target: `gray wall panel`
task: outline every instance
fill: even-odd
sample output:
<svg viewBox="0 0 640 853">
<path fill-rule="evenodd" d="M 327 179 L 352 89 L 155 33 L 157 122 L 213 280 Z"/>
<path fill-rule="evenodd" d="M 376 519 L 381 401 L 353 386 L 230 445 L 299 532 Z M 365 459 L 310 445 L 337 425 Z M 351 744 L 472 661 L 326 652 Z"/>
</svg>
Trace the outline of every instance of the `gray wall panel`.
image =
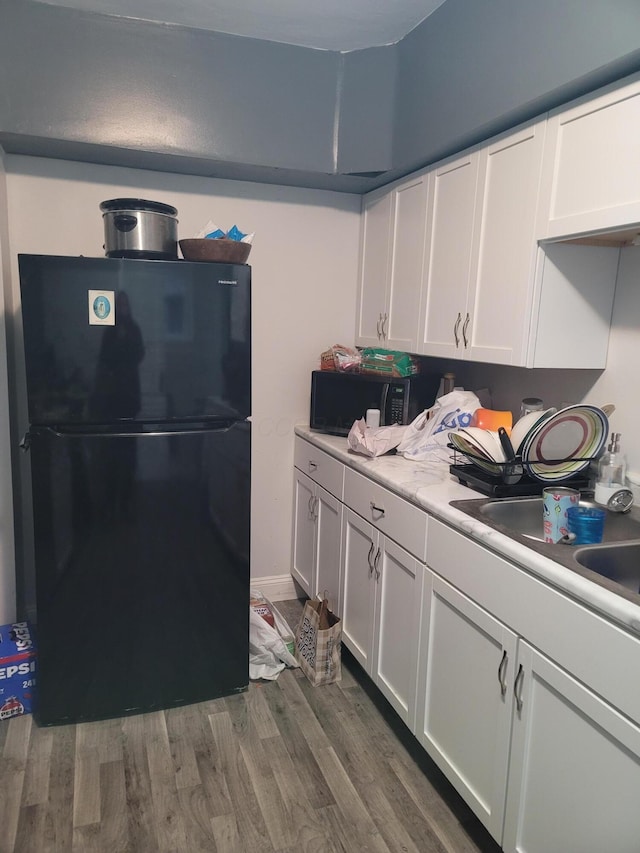
<svg viewBox="0 0 640 853">
<path fill-rule="evenodd" d="M 339 100 L 338 173 L 363 173 L 390 170 L 393 166 L 393 135 L 395 95 L 399 44 L 352 52 L 344 55 L 344 70 Z"/>
<path fill-rule="evenodd" d="M 23 0 L 0 0 L 0 142 L 8 152 L 27 153 L 215 176 L 354 191 L 372 189 L 640 68 L 640 0 L 448 0 L 399 44 L 344 54 L 314 50 L 190 29 L 114 18 Z"/>
<path fill-rule="evenodd" d="M 434 161 L 484 139 L 640 68 L 640 2 L 634 0 L 547 0 L 448 0 L 402 41 L 399 63 L 394 142 L 394 167 L 408 169 Z"/>
<path fill-rule="evenodd" d="M 3 132 L 170 153 L 241 163 L 326 172 L 333 170 L 333 130 L 339 54 L 182 28 L 130 21 L 16 0 L 2 0 L 1 9 L 0 45 L 3 97 L 0 103 L 0 128 Z"/>
</svg>

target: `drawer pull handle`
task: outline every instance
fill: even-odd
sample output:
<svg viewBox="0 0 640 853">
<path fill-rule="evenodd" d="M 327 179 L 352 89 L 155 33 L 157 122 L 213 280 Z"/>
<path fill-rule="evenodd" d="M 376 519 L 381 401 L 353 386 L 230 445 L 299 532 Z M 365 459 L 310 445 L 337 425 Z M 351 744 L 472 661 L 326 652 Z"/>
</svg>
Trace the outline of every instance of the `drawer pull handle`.
<svg viewBox="0 0 640 853">
<path fill-rule="evenodd" d="M 370 506 L 372 514 L 377 513 L 379 513 L 380 517 L 383 517 L 385 514 L 385 509 L 377 506 L 375 504 L 373 501 L 370 501 Z"/>
<path fill-rule="evenodd" d="M 520 664 L 516 678 L 514 684 L 514 694 L 516 701 L 517 711 L 521 713 L 523 705 L 522 692 L 522 685 L 524 677 L 524 670 L 522 664 Z"/>
<path fill-rule="evenodd" d="M 501 696 L 504 697 L 506 693 L 507 689 L 507 685 L 506 681 L 504 677 L 507 665 L 508 659 L 506 648 L 503 652 L 502 658 L 498 668 L 498 679 L 500 684 L 501 690 Z"/>
<path fill-rule="evenodd" d="M 367 557 L 368 564 L 369 566 L 369 573 L 370 577 L 373 573 L 374 567 L 371 557 L 374 549 L 374 544 L 372 540 L 370 547 Z"/>
<path fill-rule="evenodd" d="M 313 461 L 309 461 L 308 465 L 308 469 L 310 473 L 314 472 L 316 471 L 318 467 L 317 463 Z"/>
</svg>

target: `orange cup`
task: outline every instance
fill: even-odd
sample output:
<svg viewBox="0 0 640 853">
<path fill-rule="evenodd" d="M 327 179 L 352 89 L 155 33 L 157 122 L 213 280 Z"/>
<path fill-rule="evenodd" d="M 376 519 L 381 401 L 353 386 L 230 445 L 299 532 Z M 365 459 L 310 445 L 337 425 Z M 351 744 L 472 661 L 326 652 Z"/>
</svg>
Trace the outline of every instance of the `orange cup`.
<svg viewBox="0 0 640 853">
<path fill-rule="evenodd" d="M 509 436 L 513 425 L 513 417 L 511 411 L 502 411 L 480 408 L 473 413 L 471 421 L 471 426 L 476 426 L 482 429 L 497 431 L 500 427 L 504 427 Z"/>
</svg>

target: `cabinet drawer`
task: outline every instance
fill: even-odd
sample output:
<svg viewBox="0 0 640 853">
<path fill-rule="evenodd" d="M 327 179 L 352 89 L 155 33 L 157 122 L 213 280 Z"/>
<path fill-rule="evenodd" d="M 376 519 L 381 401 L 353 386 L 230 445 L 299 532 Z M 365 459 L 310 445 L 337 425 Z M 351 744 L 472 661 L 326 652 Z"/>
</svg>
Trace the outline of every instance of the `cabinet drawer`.
<svg viewBox="0 0 640 853">
<path fill-rule="evenodd" d="M 302 471 L 332 494 L 342 500 L 343 492 L 344 465 L 336 459 L 303 439 L 296 437 L 295 441 L 294 458 L 295 467 Z"/>
<path fill-rule="evenodd" d="M 407 501 L 347 467 L 345 473 L 344 502 L 356 512 L 420 560 L 424 562 L 426 550 L 426 539 L 427 517 L 425 512 Z"/>
<path fill-rule="evenodd" d="M 546 655 L 632 719 L 637 725 L 640 721 L 640 680 L 631 676 L 640 666 L 640 639 L 527 572 L 434 518 L 429 518 L 427 565 Z"/>
</svg>

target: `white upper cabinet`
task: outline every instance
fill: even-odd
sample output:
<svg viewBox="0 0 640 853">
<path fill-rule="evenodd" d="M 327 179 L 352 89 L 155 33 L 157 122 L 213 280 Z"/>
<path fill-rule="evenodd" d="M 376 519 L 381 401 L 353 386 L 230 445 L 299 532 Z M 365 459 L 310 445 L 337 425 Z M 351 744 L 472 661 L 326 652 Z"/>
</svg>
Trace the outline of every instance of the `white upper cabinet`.
<svg viewBox="0 0 640 853">
<path fill-rule="evenodd" d="M 423 262 L 428 183 L 428 176 L 422 175 L 405 181 L 383 194 L 376 193 L 366 198 L 364 203 L 361 254 L 361 267 L 357 311 L 356 345 L 375 346 L 406 351 L 416 351 L 421 278 Z"/>
<path fill-rule="evenodd" d="M 462 329 L 465 319 L 471 267 L 472 242 L 475 211 L 479 158 L 477 151 L 438 167 L 432 172 L 428 208 L 425 270 L 420 309 L 419 352 L 429 355 L 459 359 L 464 351 Z"/>
<path fill-rule="evenodd" d="M 621 86 L 611 86 L 596 97 L 588 96 L 577 101 L 569 108 L 564 107 L 550 113 L 544 157 L 543 182 L 544 215 L 537 237 L 554 239 L 580 234 L 624 229 L 640 222 L 640 78 Z"/>
<path fill-rule="evenodd" d="M 535 232 L 545 126 L 545 122 L 538 122 L 499 139 L 480 151 L 478 198 L 471 279 L 463 329 L 465 356 L 472 360 L 501 364 L 526 365 L 532 309 L 537 251 Z"/>
<path fill-rule="evenodd" d="M 362 249 L 357 314 L 356 343 L 361 346 L 379 346 L 432 356 L 525 367 L 605 369 L 619 247 L 640 232 L 640 77 L 621 87 L 613 87 L 509 132 L 364 199 Z M 576 249 L 568 243 L 584 236 L 589 244 Z"/>
<path fill-rule="evenodd" d="M 429 209 L 428 241 L 422 297 L 419 351 L 423 354 L 503 364 L 526 365 L 535 279 L 537 246 L 535 238 L 545 122 L 538 122 L 499 138 L 483 148 L 436 169 L 433 173 Z"/>
<path fill-rule="evenodd" d="M 360 274 L 356 320 L 356 344 L 362 346 L 379 346 L 381 341 L 381 324 L 387 304 L 387 286 L 389 277 L 392 204 L 392 194 L 388 192 L 374 194 L 365 198 L 363 206 L 360 264 Z"/>
</svg>

